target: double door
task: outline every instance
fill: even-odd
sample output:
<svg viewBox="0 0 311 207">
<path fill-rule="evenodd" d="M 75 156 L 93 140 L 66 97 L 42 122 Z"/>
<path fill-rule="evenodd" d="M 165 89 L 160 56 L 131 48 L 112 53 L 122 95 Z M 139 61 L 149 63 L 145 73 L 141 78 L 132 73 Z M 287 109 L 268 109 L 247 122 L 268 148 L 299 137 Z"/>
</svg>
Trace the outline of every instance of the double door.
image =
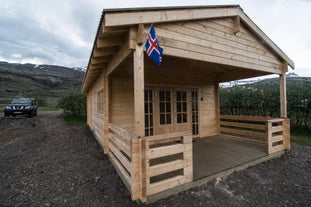
<svg viewBox="0 0 311 207">
<path fill-rule="evenodd" d="M 162 134 L 166 134 L 175 132 L 186 131 L 192 131 L 194 135 L 198 135 L 198 130 L 199 126 L 198 119 L 198 94 L 197 90 L 183 89 L 154 88 L 145 90 L 145 135 L 148 136 Z"/>
</svg>

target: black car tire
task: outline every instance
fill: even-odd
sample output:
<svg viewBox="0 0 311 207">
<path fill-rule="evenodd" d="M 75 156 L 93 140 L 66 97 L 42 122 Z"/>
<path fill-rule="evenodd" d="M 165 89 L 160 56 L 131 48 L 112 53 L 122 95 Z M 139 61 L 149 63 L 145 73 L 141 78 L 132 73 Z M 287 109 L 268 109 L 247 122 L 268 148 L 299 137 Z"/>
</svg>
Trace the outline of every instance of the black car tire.
<svg viewBox="0 0 311 207">
<path fill-rule="evenodd" d="M 32 117 L 30 118 L 34 117 L 34 111 L 32 111 L 29 113 L 29 117 Z"/>
<path fill-rule="evenodd" d="M 4 113 L 4 117 L 9 117 L 9 114 Z"/>
</svg>

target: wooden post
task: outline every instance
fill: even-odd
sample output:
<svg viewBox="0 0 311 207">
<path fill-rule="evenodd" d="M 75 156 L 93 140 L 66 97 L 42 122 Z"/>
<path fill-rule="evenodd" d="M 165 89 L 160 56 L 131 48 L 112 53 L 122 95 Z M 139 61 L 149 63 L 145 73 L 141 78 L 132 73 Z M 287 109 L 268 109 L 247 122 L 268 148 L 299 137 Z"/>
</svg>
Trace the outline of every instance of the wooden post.
<svg viewBox="0 0 311 207">
<path fill-rule="evenodd" d="M 141 45 L 136 45 L 136 48 L 134 52 L 134 102 L 135 122 L 135 134 L 143 138 L 145 129 L 144 122 L 144 53 L 143 44 Z"/>
<path fill-rule="evenodd" d="M 107 70 L 108 69 L 104 69 L 103 73 L 103 77 L 104 97 L 104 153 L 107 154 L 109 153 L 109 80 Z"/>
<path fill-rule="evenodd" d="M 283 122 L 283 142 L 284 148 L 290 150 L 290 120 L 289 118 L 285 118 Z"/>
<path fill-rule="evenodd" d="M 286 118 L 287 116 L 287 106 L 286 89 L 286 76 L 284 72 L 282 75 L 281 73 L 279 77 L 280 89 L 280 114 L 282 118 Z"/>
</svg>

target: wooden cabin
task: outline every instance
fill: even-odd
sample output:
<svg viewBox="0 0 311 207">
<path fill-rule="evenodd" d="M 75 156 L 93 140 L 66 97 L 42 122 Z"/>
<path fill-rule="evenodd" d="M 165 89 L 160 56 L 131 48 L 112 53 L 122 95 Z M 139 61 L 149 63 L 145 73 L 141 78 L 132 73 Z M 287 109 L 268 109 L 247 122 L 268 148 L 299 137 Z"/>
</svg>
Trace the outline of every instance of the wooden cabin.
<svg viewBox="0 0 311 207">
<path fill-rule="evenodd" d="M 294 69 L 294 62 L 248 17 L 238 5 L 215 6 L 125 9 L 104 10 L 101 18 L 81 90 L 87 94 L 87 123 L 131 194 L 133 200 L 149 202 L 205 182 L 217 176 L 221 176 L 279 155 L 290 148 L 289 125 L 286 109 L 286 80 L 285 75 L 289 66 Z M 219 84 L 224 82 L 267 75 L 279 74 L 281 118 L 237 116 L 220 115 L 219 102 Z M 151 24 L 154 25 L 159 42 L 163 50 L 163 66 L 159 67 L 145 54 L 144 44 Z"/>
</svg>

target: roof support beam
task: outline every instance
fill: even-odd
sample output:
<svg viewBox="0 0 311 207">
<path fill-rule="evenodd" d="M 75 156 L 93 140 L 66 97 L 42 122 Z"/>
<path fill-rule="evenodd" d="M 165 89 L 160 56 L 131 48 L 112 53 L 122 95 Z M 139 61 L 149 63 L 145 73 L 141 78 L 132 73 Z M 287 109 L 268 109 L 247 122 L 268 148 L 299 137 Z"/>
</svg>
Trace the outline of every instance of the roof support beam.
<svg viewBox="0 0 311 207">
<path fill-rule="evenodd" d="M 100 48 L 109 47 L 122 45 L 123 41 L 123 39 L 121 38 L 107 38 L 103 39 L 98 39 L 96 44 L 97 48 Z"/>
<path fill-rule="evenodd" d="M 107 74 L 109 75 L 130 55 L 131 51 L 131 50 L 129 46 L 129 38 L 122 46 L 120 49 L 110 62 L 107 68 Z"/>
<path fill-rule="evenodd" d="M 169 10 L 141 11 L 131 12 L 121 12 L 105 13 L 105 27 L 113 26 L 117 26 L 132 25 L 141 23 L 144 24 L 168 22 L 191 20 L 211 18 L 222 17 L 236 16 L 238 13 L 236 8 L 199 8 L 195 9 L 191 9 Z"/>
</svg>

